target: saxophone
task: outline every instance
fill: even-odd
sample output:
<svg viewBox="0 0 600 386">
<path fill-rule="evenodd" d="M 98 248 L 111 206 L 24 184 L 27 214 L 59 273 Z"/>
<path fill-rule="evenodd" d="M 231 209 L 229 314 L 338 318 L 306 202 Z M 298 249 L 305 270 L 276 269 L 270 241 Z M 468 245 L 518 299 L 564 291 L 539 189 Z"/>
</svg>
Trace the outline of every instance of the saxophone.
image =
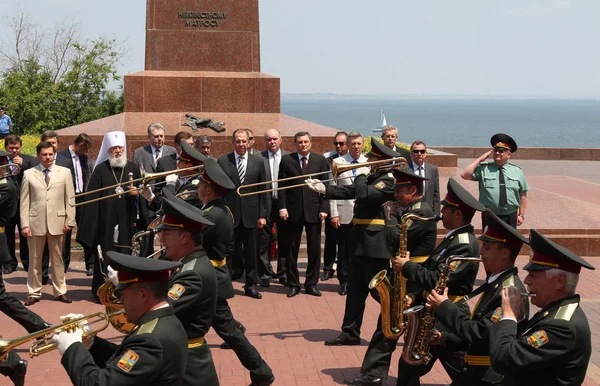
<svg viewBox="0 0 600 386">
<path fill-rule="evenodd" d="M 407 326 L 404 316 L 404 300 L 406 296 L 406 279 L 400 271 L 393 269 L 393 286 L 387 278 L 387 270 L 382 270 L 375 275 L 371 280 L 369 284 L 369 289 L 376 289 L 380 296 L 380 300 L 382 324 L 382 331 L 385 337 L 389 339 L 398 339 L 404 332 Z M 401 225 L 395 225 L 400 228 L 400 236 L 399 249 L 397 255 L 402 256 L 406 256 L 407 252 L 407 232 L 409 227 L 413 221 L 438 221 L 440 217 L 422 217 L 413 213 L 406 213 L 401 218 Z"/>
<path fill-rule="evenodd" d="M 408 326 L 402 353 L 402 357 L 407 364 L 412 365 L 428 364 L 432 357 L 430 353 L 430 342 L 434 332 L 434 327 L 436 323 L 437 319 L 434 315 L 434 311 L 430 309 L 426 309 L 423 305 L 418 305 L 405 310 Z M 455 261 L 470 261 L 481 262 L 481 258 L 450 255 L 446 260 L 443 270 L 433 291 L 442 294 L 446 288 L 450 272 L 451 263 Z"/>
</svg>

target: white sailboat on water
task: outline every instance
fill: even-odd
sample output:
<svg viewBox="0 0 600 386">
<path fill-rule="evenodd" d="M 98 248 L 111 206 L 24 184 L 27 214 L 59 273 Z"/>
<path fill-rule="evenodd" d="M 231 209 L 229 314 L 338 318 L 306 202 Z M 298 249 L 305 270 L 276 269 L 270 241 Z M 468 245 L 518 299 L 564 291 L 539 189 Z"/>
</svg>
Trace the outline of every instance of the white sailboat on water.
<svg viewBox="0 0 600 386">
<path fill-rule="evenodd" d="M 373 129 L 373 132 L 381 132 L 383 127 L 387 125 L 387 122 L 383 110 L 381 110 L 381 126 Z"/>
</svg>

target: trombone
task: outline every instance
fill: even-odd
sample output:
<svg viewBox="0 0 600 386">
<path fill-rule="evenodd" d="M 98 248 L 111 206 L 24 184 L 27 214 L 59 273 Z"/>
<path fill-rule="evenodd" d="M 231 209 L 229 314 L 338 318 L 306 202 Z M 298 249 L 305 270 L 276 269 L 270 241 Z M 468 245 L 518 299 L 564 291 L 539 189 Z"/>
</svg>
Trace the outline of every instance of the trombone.
<svg viewBox="0 0 600 386">
<path fill-rule="evenodd" d="M 237 193 L 240 197 L 244 197 L 254 195 L 270 192 L 295 188 L 300 187 L 307 186 L 306 182 L 298 184 L 250 192 L 242 193 L 242 189 L 247 189 L 257 186 L 275 183 L 279 183 L 285 181 L 310 178 L 310 177 L 320 175 L 332 173 L 333 178 L 320 181 L 323 182 L 337 181 L 339 175 L 347 171 L 363 167 L 389 164 L 390 170 L 394 168 L 405 168 L 407 164 L 405 157 L 397 157 L 393 158 L 363 163 L 353 164 L 341 164 L 331 161 L 331 171 L 327 171 L 308 174 L 280 179 L 244 185 L 237 188 Z M 351 178 L 350 176 L 341 178 Z"/>
<path fill-rule="evenodd" d="M 87 325 L 92 325 L 103 321 L 102 325 L 92 330 L 84 331 L 83 336 L 83 340 L 96 335 L 108 327 L 110 318 L 119 314 L 124 313 L 124 309 L 111 314 L 102 312 L 98 312 L 79 318 L 67 321 L 60 325 L 54 326 L 20 337 L 10 340 L 0 339 L 0 362 L 5 359 L 10 350 L 27 342 L 35 339 L 36 341 L 30 346 L 29 351 L 31 358 L 57 349 L 58 345 L 51 339 L 54 335 L 64 331 L 73 331 L 79 327 L 80 323 L 90 321 Z"/>
<path fill-rule="evenodd" d="M 81 193 L 69 198 L 69 205 L 73 207 L 79 207 L 91 203 L 123 195 L 129 193 L 129 191 L 123 191 L 108 195 L 95 198 L 78 203 L 76 203 L 77 199 L 89 195 L 98 193 L 105 190 L 114 189 L 124 185 L 129 185 L 134 186 L 138 184 L 144 185 L 143 187 L 134 189 L 137 191 L 142 190 L 151 181 L 159 179 L 169 175 L 181 172 L 203 169 L 203 165 L 199 165 L 192 167 L 157 173 L 150 173 L 142 172 L 142 176 L 141 178 L 125 181 L 112 185 Z"/>
<path fill-rule="evenodd" d="M 21 169 L 21 167 L 17 164 L 2 164 L 4 165 L 0 165 L 0 178 L 4 178 L 12 176 L 14 176 L 20 173 Z"/>
</svg>

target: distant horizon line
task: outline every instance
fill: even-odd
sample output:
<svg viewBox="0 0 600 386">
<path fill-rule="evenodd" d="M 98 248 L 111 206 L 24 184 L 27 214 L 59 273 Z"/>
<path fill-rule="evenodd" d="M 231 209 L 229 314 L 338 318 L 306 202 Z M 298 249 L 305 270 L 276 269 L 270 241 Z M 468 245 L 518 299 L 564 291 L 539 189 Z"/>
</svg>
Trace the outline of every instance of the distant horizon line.
<svg viewBox="0 0 600 386">
<path fill-rule="evenodd" d="M 529 99 L 572 100 L 593 100 L 600 101 L 600 96 L 559 96 L 537 95 L 524 96 L 522 95 L 491 95 L 469 94 L 357 94 L 335 93 L 283 93 L 279 94 L 281 99 Z"/>
</svg>

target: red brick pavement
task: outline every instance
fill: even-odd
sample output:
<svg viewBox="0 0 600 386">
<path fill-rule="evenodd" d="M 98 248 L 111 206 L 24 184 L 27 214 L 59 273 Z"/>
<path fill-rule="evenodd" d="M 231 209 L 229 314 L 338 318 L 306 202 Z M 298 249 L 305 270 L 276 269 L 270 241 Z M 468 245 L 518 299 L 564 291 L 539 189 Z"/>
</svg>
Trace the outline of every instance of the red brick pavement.
<svg viewBox="0 0 600 386">
<path fill-rule="evenodd" d="M 263 300 L 253 300 L 241 295 L 242 283 L 234 283 L 237 295 L 230 303 L 235 316 L 247 327 L 247 336 L 272 368 L 276 377 L 275 385 L 337 385 L 358 375 L 363 356 L 374 328 L 379 310 L 378 305 L 372 300 L 368 301 L 363 326 L 361 346 L 349 347 L 325 347 L 323 341 L 336 335 L 339 331 L 344 308 L 344 298 L 337 294 L 338 286 L 336 280 L 332 279 L 319 285 L 324 295 L 320 299 L 302 294 L 292 299 L 286 297 L 287 288 L 274 283 L 270 288 L 262 289 Z M 44 317 L 49 323 L 58 323 L 59 316 L 72 312 L 87 314 L 102 310 L 101 306 L 92 303 L 89 288 L 92 280 L 83 274 L 82 263 L 76 262 L 68 275 L 69 295 L 75 300 L 71 305 L 53 301 L 50 286 L 45 286 L 43 300 L 30 308 Z M 583 299 L 583 307 L 587 314 L 593 334 L 593 353 L 585 385 L 600 385 L 600 350 L 598 346 L 600 331 L 600 270 L 592 272 L 584 270 L 578 287 Z M 59 354 L 55 352 L 32 359 L 28 358 L 27 345 L 17 349 L 22 357 L 30 360 L 26 385 L 55 386 L 71 384 L 60 362 Z M 218 347 L 221 341 L 211 329 L 207 336 L 222 385 L 246 385 L 250 383 L 249 375 L 231 350 L 222 350 Z M 23 301 L 26 297 L 25 274 L 22 270 L 5 276 L 6 289 Z M 25 330 L 5 315 L 0 314 L 0 322 L 3 337 L 10 339 L 24 334 Z M 431 373 L 423 378 L 423 384 L 444 385 L 450 382 L 441 365 L 437 362 Z M 390 376 L 385 385 L 395 385 L 400 347 L 393 356 Z M 119 334 L 110 327 L 99 335 L 119 341 Z M 600 258 L 588 258 L 593 265 L 600 267 Z M 523 257 L 518 260 L 519 266 L 523 266 L 527 258 Z M 7 378 L 1 377 L 0 385 L 9 384 Z M 479 279 L 484 279 L 480 271 Z"/>
</svg>

